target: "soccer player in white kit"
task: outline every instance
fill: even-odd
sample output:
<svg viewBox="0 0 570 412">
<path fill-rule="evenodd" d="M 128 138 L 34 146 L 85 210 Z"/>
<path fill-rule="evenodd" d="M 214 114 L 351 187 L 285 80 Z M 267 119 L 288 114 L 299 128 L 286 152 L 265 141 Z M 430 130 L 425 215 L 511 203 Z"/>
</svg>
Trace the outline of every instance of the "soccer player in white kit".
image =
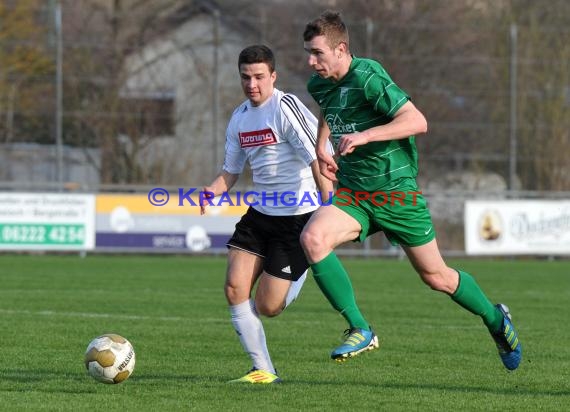
<svg viewBox="0 0 570 412">
<path fill-rule="evenodd" d="M 238 65 L 242 87 L 247 99 L 235 109 L 227 127 L 224 164 L 221 172 L 209 186 L 205 186 L 201 195 L 201 214 L 212 198 L 227 192 L 233 187 L 248 161 L 252 171 L 255 197 L 247 197 L 250 208 L 236 225 L 235 233 L 228 242 L 228 258 L 225 293 L 229 306 L 232 323 L 246 352 L 254 363 L 252 369 L 244 376 L 229 382 L 262 383 L 277 383 L 281 381 L 273 365 L 268 351 L 264 329 L 259 315 L 271 317 L 279 315 L 298 295 L 306 277 L 308 264 L 299 240 L 301 231 L 314 210 L 329 199 L 333 184 L 320 173 L 315 151 L 317 119 L 294 95 L 285 93 L 275 88 L 276 75 L 274 54 L 267 46 L 255 45 L 246 48 L 239 54 Z M 254 298 L 250 296 L 256 280 L 258 284 Z"/>
</svg>

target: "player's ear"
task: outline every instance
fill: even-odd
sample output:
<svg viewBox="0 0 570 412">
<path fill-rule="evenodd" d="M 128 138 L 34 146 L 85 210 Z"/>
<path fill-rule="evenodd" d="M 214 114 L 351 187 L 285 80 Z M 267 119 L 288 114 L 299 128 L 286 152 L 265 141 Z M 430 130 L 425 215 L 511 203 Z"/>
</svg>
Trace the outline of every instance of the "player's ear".
<svg viewBox="0 0 570 412">
<path fill-rule="evenodd" d="M 340 55 L 336 56 L 340 58 L 342 55 L 347 53 L 348 51 L 347 44 L 344 42 L 340 42 L 337 47 L 337 49 L 340 54 Z"/>
<path fill-rule="evenodd" d="M 274 71 L 271 73 L 271 77 L 272 81 L 276 81 L 277 77 L 277 73 L 278 72 Z"/>
</svg>

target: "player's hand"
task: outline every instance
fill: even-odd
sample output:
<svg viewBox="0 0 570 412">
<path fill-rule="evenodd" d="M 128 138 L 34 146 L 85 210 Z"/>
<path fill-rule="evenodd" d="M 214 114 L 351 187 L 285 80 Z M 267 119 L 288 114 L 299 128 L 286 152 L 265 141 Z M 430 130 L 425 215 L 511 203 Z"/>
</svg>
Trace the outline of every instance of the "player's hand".
<svg viewBox="0 0 570 412">
<path fill-rule="evenodd" d="M 338 148 L 338 153 L 342 156 L 352 153 L 357 147 L 368 143 L 368 140 L 364 134 L 360 132 L 354 132 L 356 133 L 346 134 L 341 136 L 338 142 L 337 150 Z"/>
<path fill-rule="evenodd" d="M 319 168 L 321 174 L 333 182 L 337 181 L 336 177 L 336 173 L 338 169 L 338 167 L 335 161 L 331 155 L 327 153 L 318 156 Z"/>
<path fill-rule="evenodd" d="M 200 211 L 200 215 L 204 215 L 206 211 L 206 206 L 210 203 L 206 200 L 210 199 L 214 199 L 214 194 L 212 188 L 205 186 L 201 192 L 199 193 Z"/>
</svg>

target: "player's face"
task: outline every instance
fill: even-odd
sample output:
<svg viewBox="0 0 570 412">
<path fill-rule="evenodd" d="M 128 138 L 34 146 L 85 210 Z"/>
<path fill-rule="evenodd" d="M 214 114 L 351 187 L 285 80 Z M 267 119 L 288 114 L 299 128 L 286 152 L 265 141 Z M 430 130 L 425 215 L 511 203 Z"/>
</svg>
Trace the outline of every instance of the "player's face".
<svg viewBox="0 0 570 412">
<path fill-rule="evenodd" d="M 325 37 L 326 36 L 315 36 L 312 40 L 304 42 L 304 48 L 308 55 L 308 64 L 321 78 L 330 78 L 337 81 L 340 77 L 340 59 L 342 51 L 340 45 L 334 48 L 330 47 Z"/>
<path fill-rule="evenodd" d="M 250 101 L 253 106 L 258 106 L 265 102 L 272 95 L 276 78 L 276 72 L 270 72 L 269 67 L 266 63 L 254 63 L 252 64 L 241 64 L 240 69 L 241 84 L 245 95 Z"/>
</svg>

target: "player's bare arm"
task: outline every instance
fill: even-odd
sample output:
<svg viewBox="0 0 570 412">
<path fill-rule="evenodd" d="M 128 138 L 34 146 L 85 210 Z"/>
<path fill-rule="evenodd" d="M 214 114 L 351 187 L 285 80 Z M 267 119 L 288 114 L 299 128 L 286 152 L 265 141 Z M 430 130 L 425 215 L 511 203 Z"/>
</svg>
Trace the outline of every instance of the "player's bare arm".
<svg viewBox="0 0 570 412">
<path fill-rule="evenodd" d="M 338 151 L 342 156 L 353 152 L 356 147 L 375 141 L 382 141 L 402 139 L 411 136 L 427 132 L 427 122 L 424 116 L 415 106 L 411 101 L 407 101 L 395 114 L 391 122 L 384 125 L 374 127 L 361 132 L 343 135 L 339 140 Z"/>
<path fill-rule="evenodd" d="M 319 162 L 320 161 L 316 160 L 311 163 L 311 169 L 317 188 L 320 193 L 320 197 L 323 204 L 328 202 L 330 200 L 330 196 L 333 191 L 333 185 L 332 181 L 327 178 L 320 171 Z"/>
<path fill-rule="evenodd" d="M 232 174 L 224 171 L 220 174 L 219 174 L 209 186 L 204 186 L 200 194 L 200 212 L 202 216 L 205 212 L 205 210 L 208 203 L 203 201 L 205 199 L 209 199 L 219 195 L 230 190 L 238 180 L 239 176 L 238 174 Z"/>
<path fill-rule="evenodd" d="M 327 147 L 330 135 L 330 130 L 321 112 L 318 119 L 316 154 L 319 163 L 320 173 L 325 177 L 332 182 L 336 182 L 336 178 L 335 174 L 338 169 L 338 167 L 332 155 L 328 152 Z"/>
</svg>

